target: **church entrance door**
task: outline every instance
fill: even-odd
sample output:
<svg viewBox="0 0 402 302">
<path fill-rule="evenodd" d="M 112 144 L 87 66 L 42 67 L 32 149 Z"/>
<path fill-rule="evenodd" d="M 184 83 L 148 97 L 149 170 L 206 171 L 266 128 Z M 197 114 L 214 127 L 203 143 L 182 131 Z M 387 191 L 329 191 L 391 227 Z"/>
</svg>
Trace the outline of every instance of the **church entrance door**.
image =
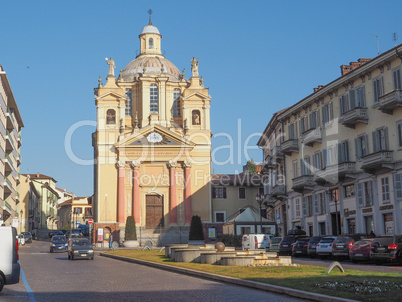
<svg viewBox="0 0 402 302">
<path fill-rule="evenodd" d="M 162 227 L 164 226 L 163 213 L 163 200 L 162 196 L 158 195 L 146 195 L 146 228 L 155 228 Z"/>
</svg>

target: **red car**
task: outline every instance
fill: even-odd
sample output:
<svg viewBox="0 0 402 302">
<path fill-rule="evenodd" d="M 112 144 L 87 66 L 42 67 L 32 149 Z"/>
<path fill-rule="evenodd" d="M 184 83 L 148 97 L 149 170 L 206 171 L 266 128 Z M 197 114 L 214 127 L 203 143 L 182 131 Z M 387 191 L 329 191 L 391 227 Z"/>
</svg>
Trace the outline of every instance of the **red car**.
<svg viewBox="0 0 402 302">
<path fill-rule="evenodd" d="M 371 252 L 370 246 L 374 239 L 363 239 L 354 243 L 354 245 L 350 247 L 349 252 L 349 256 L 350 258 L 353 263 L 357 263 L 359 261 L 366 261 L 370 260 L 370 256 Z"/>
</svg>

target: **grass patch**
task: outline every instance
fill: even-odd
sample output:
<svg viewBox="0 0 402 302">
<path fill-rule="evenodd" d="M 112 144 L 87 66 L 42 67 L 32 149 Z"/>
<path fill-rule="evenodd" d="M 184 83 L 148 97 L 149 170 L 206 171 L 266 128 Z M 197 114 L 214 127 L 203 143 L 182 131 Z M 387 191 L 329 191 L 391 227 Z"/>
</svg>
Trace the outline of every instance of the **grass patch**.
<svg viewBox="0 0 402 302">
<path fill-rule="evenodd" d="M 185 268 L 241 279 L 254 281 L 297 289 L 317 293 L 362 301 L 372 301 L 376 302 L 389 301 L 402 301 L 402 275 L 394 273 L 386 273 L 368 272 L 353 270 L 346 270 L 342 273 L 335 269 L 328 275 L 325 267 L 311 266 L 303 265 L 299 267 L 266 267 L 262 266 L 258 267 L 224 266 L 194 263 L 181 263 L 165 257 L 164 254 L 160 253 L 156 250 L 147 251 L 135 250 L 119 250 L 107 252 L 109 254 L 133 258 Z"/>
</svg>

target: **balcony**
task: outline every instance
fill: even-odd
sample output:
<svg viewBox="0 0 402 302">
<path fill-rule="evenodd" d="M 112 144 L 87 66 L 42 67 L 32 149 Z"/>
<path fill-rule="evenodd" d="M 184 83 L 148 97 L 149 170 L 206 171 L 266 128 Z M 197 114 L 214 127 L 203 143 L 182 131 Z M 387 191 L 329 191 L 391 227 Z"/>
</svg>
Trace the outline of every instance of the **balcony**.
<svg viewBox="0 0 402 302">
<path fill-rule="evenodd" d="M 357 107 L 345 113 L 344 113 L 339 121 L 345 126 L 351 128 L 355 128 L 355 125 L 359 123 L 363 123 L 368 124 L 368 117 L 367 108 L 363 107 Z"/>
<path fill-rule="evenodd" d="M 21 155 L 19 154 L 17 154 L 16 160 L 18 165 L 22 164 L 21 163 Z"/>
<path fill-rule="evenodd" d="M 297 192 L 302 192 L 305 190 L 313 190 L 314 182 L 314 176 L 312 175 L 302 175 L 304 176 L 297 177 L 292 179 L 293 184 L 292 189 Z"/>
<path fill-rule="evenodd" d="M 351 176 L 349 177 L 354 178 L 353 175 L 356 171 L 356 166 L 355 162 L 342 162 L 342 163 L 330 165 L 328 166 L 324 169 L 316 171 L 314 180 L 317 184 L 330 183 L 335 184 L 346 177 Z"/>
<path fill-rule="evenodd" d="M 322 132 L 320 127 L 314 129 L 310 129 L 302 133 L 302 143 L 305 145 L 312 147 L 314 144 L 315 143 L 321 143 L 322 139 Z"/>
<path fill-rule="evenodd" d="M 282 151 L 281 146 L 274 146 L 274 148 L 272 150 L 272 161 L 275 163 L 279 162 L 284 160 L 284 155 Z"/>
<path fill-rule="evenodd" d="M 14 191 L 11 181 L 7 178 L 9 177 L 5 177 L 3 182 L 4 192 L 7 193 L 12 193 Z"/>
<path fill-rule="evenodd" d="M 272 160 L 272 157 L 271 156 L 267 156 L 263 164 L 262 168 L 262 172 L 264 173 L 268 173 L 269 170 L 277 168 L 276 167 L 276 162 L 275 164 Z"/>
<path fill-rule="evenodd" d="M 10 154 L 5 153 L 5 171 L 8 172 L 14 171 L 15 169 L 13 165 L 13 162 L 9 155 Z"/>
<path fill-rule="evenodd" d="M 381 169 L 386 169 L 390 170 L 394 169 L 393 155 L 393 151 L 385 150 L 380 150 L 382 151 L 375 152 L 362 157 L 362 164 L 361 169 L 362 169 L 367 173 L 375 174 L 375 171 L 377 171 Z"/>
<path fill-rule="evenodd" d="M 272 196 L 273 197 L 277 199 L 283 200 L 286 199 L 287 196 L 286 191 L 286 186 L 284 185 L 277 185 L 273 187 Z"/>
<path fill-rule="evenodd" d="M 14 149 L 14 141 L 12 137 L 11 133 L 8 129 L 6 132 L 6 150 Z"/>
<path fill-rule="evenodd" d="M 385 94 L 379 98 L 380 102 L 379 110 L 380 110 L 385 113 L 389 114 L 393 114 L 393 110 L 397 108 L 402 106 L 402 90 L 395 90 Z"/>
<path fill-rule="evenodd" d="M 7 129 L 14 129 L 15 127 L 15 121 L 13 115 L 13 114 L 10 108 L 7 108 L 7 114 L 6 112 L 7 122 Z"/>
<path fill-rule="evenodd" d="M 299 150 L 298 139 L 290 139 L 288 140 L 283 142 L 281 145 L 282 152 L 286 155 L 291 155 L 292 152 L 297 152 L 298 154 Z"/>
<path fill-rule="evenodd" d="M 22 141 L 21 135 L 19 134 L 17 139 L 18 145 L 18 147 L 21 147 Z"/>
<path fill-rule="evenodd" d="M 8 214 L 8 217 L 13 214 L 13 211 L 11 205 L 6 201 L 4 201 L 3 210 L 4 211 L 8 212 L 9 216 Z M 3 212 L 4 217 L 5 216 L 5 212 Z"/>
<path fill-rule="evenodd" d="M 275 198 L 273 198 L 270 194 L 266 194 L 268 195 L 265 195 L 265 197 L 263 201 L 263 204 L 267 206 L 268 207 L 269 207 L 273 208 L 275 205 Z"/>
</svg>

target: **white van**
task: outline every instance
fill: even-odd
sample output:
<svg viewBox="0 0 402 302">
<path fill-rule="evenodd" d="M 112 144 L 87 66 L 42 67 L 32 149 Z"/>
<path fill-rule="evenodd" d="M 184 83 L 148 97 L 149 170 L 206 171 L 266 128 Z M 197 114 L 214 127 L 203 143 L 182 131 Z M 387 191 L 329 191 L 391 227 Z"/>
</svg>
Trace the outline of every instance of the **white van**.
<svg viewBox="0 0 402 302">
<path fill-rule="evenodd" d="M 2 226 L 0 229 L 0 291 L 2 290 L 4 285 L 19 283 L 20 275 L 20 268 L 18 250 L 19 249 L 17 236 L 17 232 L 15 228 L 10 226 Z"/>
<path fill-rule="evenodd" d="M 265 249 L 269 246 L 272 235 L 268 234 L 248 234 L 242 236 L 242 250 L 257 249 Z"/>
</svg>

